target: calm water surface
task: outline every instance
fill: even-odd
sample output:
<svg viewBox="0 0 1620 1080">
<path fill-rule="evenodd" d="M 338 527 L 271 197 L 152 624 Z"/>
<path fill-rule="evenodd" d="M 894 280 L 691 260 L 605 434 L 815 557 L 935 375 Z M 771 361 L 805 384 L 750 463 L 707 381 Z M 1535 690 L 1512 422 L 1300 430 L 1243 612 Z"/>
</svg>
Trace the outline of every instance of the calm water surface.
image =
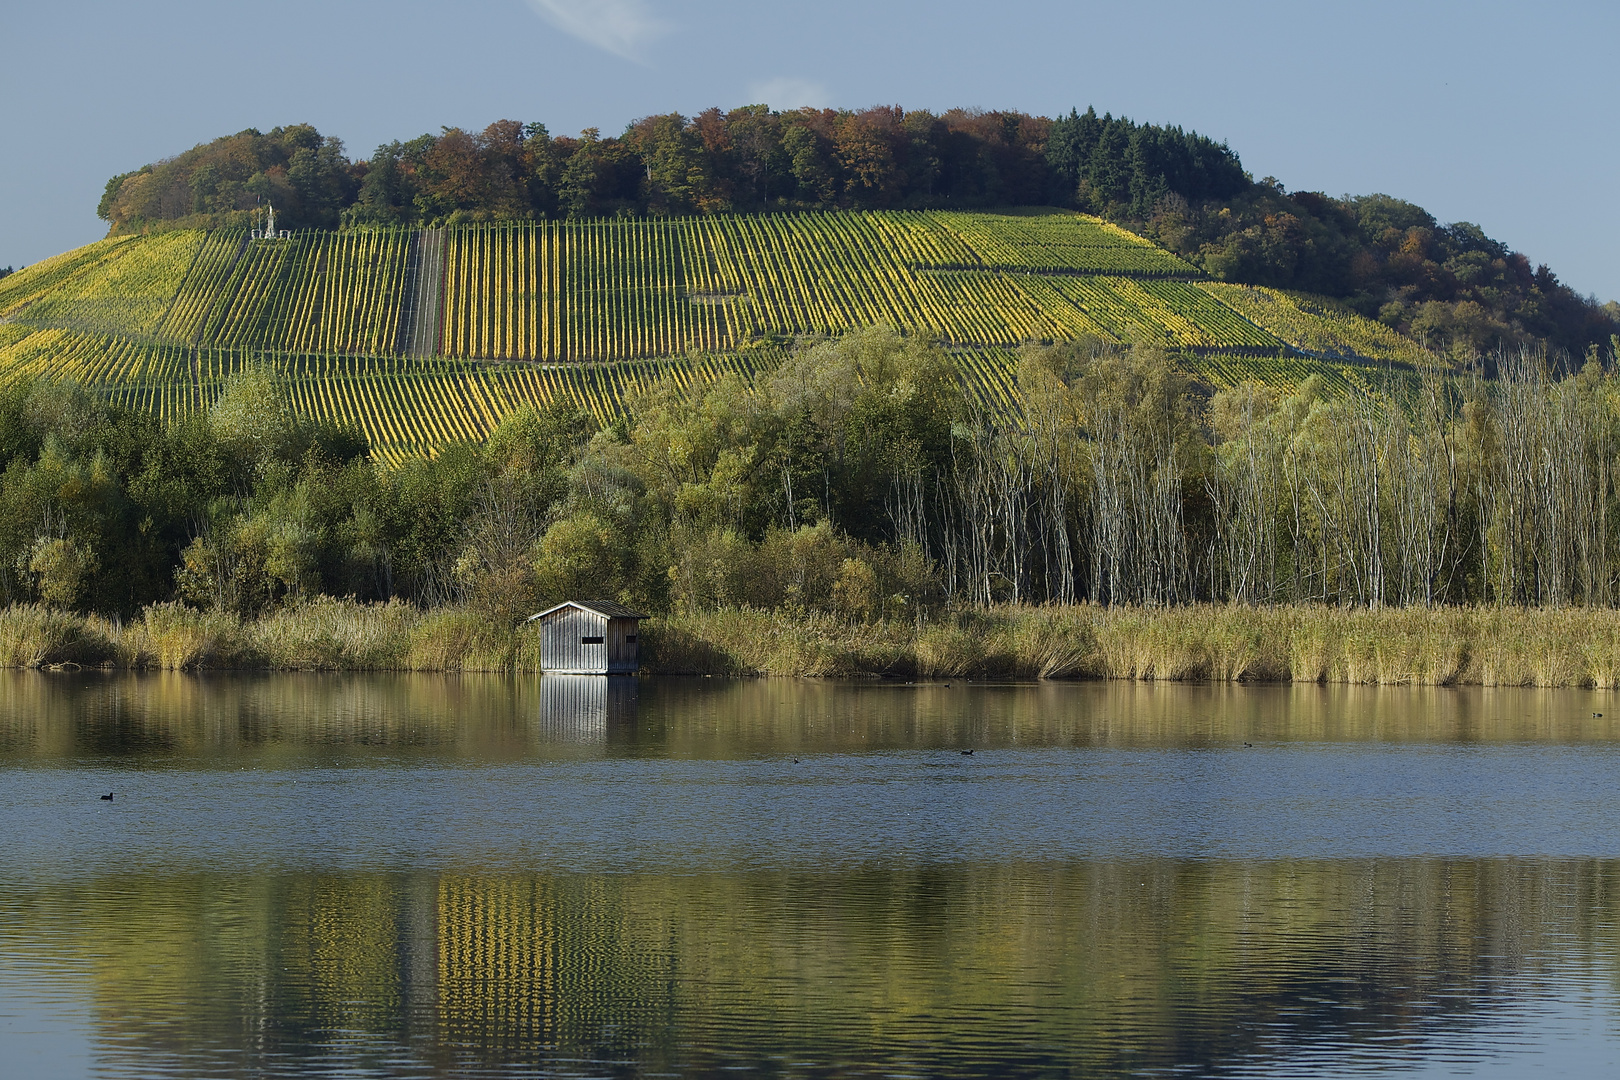
<svg viewBox="0 0 1620 1080">
<path fill-rule="evenodd" d="M 740 1071 L 777 1076 L 1037 1076 L 1604 1075 L 1620 1071 L 1620 696 L 1581 692 L 1101 685 L 911 686 L 780 681 L 536 679 L 294 676 L 217 678 L 0 673 L 0 1075 L 105 1077 L 687 1075 Z"/>
</svg>

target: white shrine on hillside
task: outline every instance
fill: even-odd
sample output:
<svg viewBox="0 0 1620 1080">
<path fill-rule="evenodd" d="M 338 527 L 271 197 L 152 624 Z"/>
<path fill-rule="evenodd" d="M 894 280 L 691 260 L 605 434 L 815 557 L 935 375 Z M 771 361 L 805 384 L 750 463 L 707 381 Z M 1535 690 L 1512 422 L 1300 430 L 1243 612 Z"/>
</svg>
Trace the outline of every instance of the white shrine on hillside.
<svg viewBox="0 0 1620 1080">
<path fill-rule="evenodd" d="M 264 228 L 251 230 L 251 238 L 257 240 L 267 240 L 290 239 L 292 233 L 288 230 L 282 230 L 278 232 L 275 226 L 275 219 L 273 205 L 269 205 Z"/>
</svg>

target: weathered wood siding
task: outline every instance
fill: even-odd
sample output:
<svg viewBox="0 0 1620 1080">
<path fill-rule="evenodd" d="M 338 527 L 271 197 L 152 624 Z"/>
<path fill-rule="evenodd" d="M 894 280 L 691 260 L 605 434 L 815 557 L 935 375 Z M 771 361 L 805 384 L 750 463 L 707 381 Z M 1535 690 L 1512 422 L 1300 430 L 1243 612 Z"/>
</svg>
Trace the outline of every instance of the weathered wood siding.
<svg viewBox="0 0 1620 1080">
<path fill-rule="evenodd" d="M 542 669 L 547 672 L 589 674 L 608 674 L 607 617 L 571 606 L 554 612 L 542 620 Z"/>
<path fill-rule="evenodd" d="M 629 674 L 638 671 L 638 620 L 624 618 L 609 619 L 608 636 L 608 672 L 615 674 Z"/>
</svg>

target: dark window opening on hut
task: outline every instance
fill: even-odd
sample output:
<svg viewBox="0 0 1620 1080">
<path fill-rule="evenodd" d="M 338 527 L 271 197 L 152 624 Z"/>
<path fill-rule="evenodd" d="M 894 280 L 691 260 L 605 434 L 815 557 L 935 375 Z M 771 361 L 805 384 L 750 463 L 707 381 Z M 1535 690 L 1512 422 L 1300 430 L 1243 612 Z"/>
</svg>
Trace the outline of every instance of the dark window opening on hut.
<svg viewBox="0 0 1620 1080">
<path fill-rule="evenodd" d="M 625 639 L 626 643 L 636 643 L 638 639 L 636 635 L 627 635 Z"/>
<path fill-rule="evenodd" d="M 587 636 L 581 638 L 581 644 L 600 644 L 604 643 L 604 638 L 600 636 Z"/>
</svg>

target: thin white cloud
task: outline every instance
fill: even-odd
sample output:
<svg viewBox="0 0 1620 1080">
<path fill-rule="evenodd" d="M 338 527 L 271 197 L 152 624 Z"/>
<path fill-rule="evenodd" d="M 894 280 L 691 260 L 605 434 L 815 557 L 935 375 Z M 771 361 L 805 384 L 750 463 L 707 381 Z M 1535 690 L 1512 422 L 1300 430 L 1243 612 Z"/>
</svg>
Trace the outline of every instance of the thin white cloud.
<svg viewBox="0 0 1620 1080">
<path fill-rule="evenodd" d="M 819 82 L 791 77 L 778 77 L 749 85 L 748 90 L 750 103 L 768 105 L 778 110 L 806 107 L 824 108 L 830 104 L 830 95 L 826 87 Z"/>
<path fill-rule="evenodd" d="M 616 56 L 636 61 L 642 61 L 644 47 L 668 32 L 669 26 L 655 15 L 643 0 L 529 0 L 530 5 L 543 17 L 563 31 Z"/>
</svg>

